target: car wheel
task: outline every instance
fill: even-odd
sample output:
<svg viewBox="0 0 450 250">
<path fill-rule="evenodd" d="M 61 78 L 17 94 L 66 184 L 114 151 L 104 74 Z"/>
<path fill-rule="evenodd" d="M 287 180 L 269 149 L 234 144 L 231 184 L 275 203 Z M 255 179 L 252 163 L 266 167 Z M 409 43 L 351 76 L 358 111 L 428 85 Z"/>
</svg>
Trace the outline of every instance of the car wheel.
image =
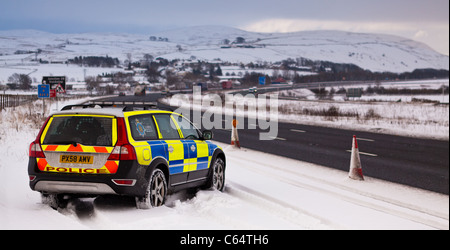
<svg viewBox="0 0 450 250">
<path fill-rule="evenodd" d="M 68 199 L 64 199 L 64 195 L 60 194 L 47 194 L 41 193 L 41 199 L 42 203 L 48 205 L 55 210 L 56 210 L 59 208 L 66 208 L 66 207 L 68 203 Z"/>
<path fill-rule="evenodd" d="M 149 184 L 147 188 L 146 193 L 144 197 L 136 197 L 136 205 L 138 209 L 148 209 L 152 207 L 156 207 L 161 206 L 164 204 L 167 193 L 167 182 L 164 173 L 159 169 L 155 169 L 152 173 L 150 179 Z"/>
<path fill-rule="evenodd" d="M 224 161 L 220 158 L 216 158 L 213 165 L 212 180 L 212 188 L 216 190 L 223 191 L 225 184 L 225 165 Z"/>
</svg>

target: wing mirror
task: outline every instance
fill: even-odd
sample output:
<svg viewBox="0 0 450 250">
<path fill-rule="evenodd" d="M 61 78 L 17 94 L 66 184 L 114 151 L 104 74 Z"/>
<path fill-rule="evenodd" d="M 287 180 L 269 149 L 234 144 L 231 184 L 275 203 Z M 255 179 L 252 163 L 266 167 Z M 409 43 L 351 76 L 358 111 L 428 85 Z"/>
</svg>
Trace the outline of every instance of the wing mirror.
<svg viewBox="0 0 450 250">
<path fill-rule="evenodd" d="M 202 132 L 202 136 L 203 140 L 212 140 L 213 136 L 213 135 L 212 131 L 208 130 L 206 130 Z"/>
</svg>

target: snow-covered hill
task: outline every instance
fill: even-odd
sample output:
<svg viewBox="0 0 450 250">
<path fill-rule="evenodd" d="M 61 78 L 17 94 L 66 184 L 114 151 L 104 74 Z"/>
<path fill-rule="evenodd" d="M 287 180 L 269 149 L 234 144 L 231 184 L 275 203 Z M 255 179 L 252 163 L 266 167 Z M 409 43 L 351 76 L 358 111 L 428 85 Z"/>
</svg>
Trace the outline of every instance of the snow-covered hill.
<svg viewBox="0 0 450 250">
<path fill-rule="evenodd" d="M 168 59 L 189 59 L 193 57 L 199 60 L 212 60 L 219 59 L 223 61 L 242 63 L 257 62 L 275 62 L 290 58 L 294 59 L 302 57 L 312 60 L 320 60 L 338 63 L 350 63 L 371 71 L 409 72 L 419 68 L 449 69 L 449 57 L 438 53 L 424 44 L 404 38 L 390 35 L 354 33 L 338 31 L 310 31 L 287 33 L 256 33 L 223 26 L 198 26 L 145 35 L 136 34 L 108 33 L 55 34 L 32 30 L 22 30 L 0 31 L 0 65 L 19 63 L 25 63 L 35 58 L 35 54 L 13 54 L 19 52 L 43 50 L 36 56 L 40 59 L 48 61 L 63 61 L 79 56 L 105 56 L 116 57 L 123 62 L 130 55 L 133 62 L 143 59 L 143 55 L 147 54 Z M 237 37 L 245 38 L 245 42 L 240 45 L 233 44 Z M 229 46 L 225 46 L 224 40 L 229 40 Z"/>
</svg>

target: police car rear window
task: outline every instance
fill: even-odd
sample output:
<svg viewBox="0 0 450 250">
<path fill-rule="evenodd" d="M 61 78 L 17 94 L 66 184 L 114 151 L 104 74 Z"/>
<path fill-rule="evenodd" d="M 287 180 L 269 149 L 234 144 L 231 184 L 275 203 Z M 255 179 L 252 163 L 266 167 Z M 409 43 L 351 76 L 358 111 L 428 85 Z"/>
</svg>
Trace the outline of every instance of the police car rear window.
<svg viewBox="0 0 450 250">
<path fill-rule="evenodd" d="M 135 115 L 137 116 L 132 116 L 128 118 L 131 133 L 134 140 L 151 140 L 158 139 L 158 136 L 155 127 L 154 121 L 152 115 Z"/>
<path fill-rule="evenodd" d="M 43 141 L 43 144 L 55 144 L 59 145 L 72 144 L 79 144 L 95 146 L 112 146 L 112 129 L 113 119 L 106 117 L 84 116 L 60 116 L 58 117 L 54 117 L 51 123 Z"/>
</svg>

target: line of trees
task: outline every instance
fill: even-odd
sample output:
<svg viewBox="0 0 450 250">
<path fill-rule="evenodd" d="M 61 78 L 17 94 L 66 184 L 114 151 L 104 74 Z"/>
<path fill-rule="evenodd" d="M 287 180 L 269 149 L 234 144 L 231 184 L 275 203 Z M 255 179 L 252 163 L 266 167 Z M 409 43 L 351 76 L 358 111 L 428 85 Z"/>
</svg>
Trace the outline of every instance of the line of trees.
<svg viewBox="0 0 450 250">
<path fill-rule="evenodd" d="M 106 56 L 107 57 L 99 56 L 88 56 L 84 57 L 80 56 L 68 60 L 68 63 L 75 64 L 82 66 L 99 67 L 111 67 L 118 66 L 120 62 L 119 62 L 118 58 L 113 58 Z"/>
<path fill-rule="evenodd" d="M 328 72 L 324 70 L 319 70 L 318 74 L 312 75 L 305 75 L 301 76 L 297 74 L 294 78 L 292 82 L 299 83 L 321 82 L 332 81 L 371 81 L 394 80 L 426 79 L 439 78 L 449 78 L 449 70 L 423 69 L 417 69 L 411 72 L 400 73 L 382 72 L 372 72 L 368 70 L 364 70 L 354 65 L 349 66 L 345 65 L 337 65 L 342 70 L 336 70 L 336 67 L 331 67 L 332 71 Z"/>
</svg>

